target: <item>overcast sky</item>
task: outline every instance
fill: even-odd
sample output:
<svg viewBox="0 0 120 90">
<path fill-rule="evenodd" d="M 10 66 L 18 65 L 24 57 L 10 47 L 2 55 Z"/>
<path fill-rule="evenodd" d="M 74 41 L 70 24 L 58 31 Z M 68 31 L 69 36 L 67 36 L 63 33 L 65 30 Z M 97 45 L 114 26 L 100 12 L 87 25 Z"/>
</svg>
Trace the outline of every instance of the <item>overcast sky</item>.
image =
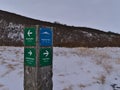
<svg viewBox="0 0 120 90">
<path fill-rule="evenodd" d="M 54 22 L 55 21 L 65 24 L 69 25 L 78 26 L 82 26 L 94 28 L 99 29 L 106 31 L 109 31 L 116 32 L 120 33 L 120 0 L 0 0 L 0 9 L 3 10 L 19 14 L 25 16 L 41 20 L 46 21 Z"/>
</svg>

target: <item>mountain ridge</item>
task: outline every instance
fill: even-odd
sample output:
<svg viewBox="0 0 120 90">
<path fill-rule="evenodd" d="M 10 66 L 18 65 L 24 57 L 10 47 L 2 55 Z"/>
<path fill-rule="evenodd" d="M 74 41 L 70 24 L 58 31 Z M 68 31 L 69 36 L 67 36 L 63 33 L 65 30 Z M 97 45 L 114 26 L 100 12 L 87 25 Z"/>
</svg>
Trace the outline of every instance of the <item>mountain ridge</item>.
<svg viewBox="0 0 120 90">
<path fill-rule="evenodd" d="M 0 10 L 0 13 L 5 14 L 10 14 L 17 17 L 21 17 L 27 19 L 28 21 L 33 20 L 35 22 L 33 23 L 25 23 L 28 24 L 32 25 L 30 24 L 36 25 L 40 23 L 40 22 L 46 24 L 46 25 L 49 24 L 49 26 L 55 26 L 52 24 L 58 25 L 71 27 L 69 28 L 82 28 L 92 30 L 96 30 L 104 33 L 108 33 L 111 32 L 113 34 L 120 34 L 118 33 L 117 33 L 109 31 L 108 32 L 98 29 L 87 27 L 82 27 L 78 26 L 80 27 L 76 26 L 73 26 L 60 23 L 55 21 L 54 23 L 46 21 L 44 21 L 36 19 L 29 17 L 28 17 L 14 13 L 6 11 Z M 24 24 L 24 23 L 19 21 L 19 24 Z M 24 20 L 23 19 L 23 21 L 24 21 Z M 13 20 L 13 22 L 14 22 L 14 21 Z M 17 24 L 17 21 L 16 22 Z"/>
<path fill-rule="evenodd" d="M 5 11 L 0 10 L 0 32 L 1 36 L 0 41 L 0 45 L 22 45 L 23 47 L 23 31 L 24 27 L 36 25 L 44 26 L 53 27 L 54 35 L 54 46 L 58 46 L 73 47 L 104 47 L 108 46 L 115 47 L 117 46 L 118 48 L 120 45 L 120 34 L 112 32 L 107 32 L 100 30 L 87 27 L 81 27 L 69 26 L 65 24 L 62 24 L 58 22 L 51 23 L 51 22 L 42 21 L 34 19 L 20 15 L 19 15 Z M 17 40 L 13 40 L 15 37 L 18 37 Z M 13 33 L 14 35 L 11 34 Z M 4 40 L 7 39 L 6 41 Z M 16 36 L 15 35 L 16 33 Z"/>
</svg>

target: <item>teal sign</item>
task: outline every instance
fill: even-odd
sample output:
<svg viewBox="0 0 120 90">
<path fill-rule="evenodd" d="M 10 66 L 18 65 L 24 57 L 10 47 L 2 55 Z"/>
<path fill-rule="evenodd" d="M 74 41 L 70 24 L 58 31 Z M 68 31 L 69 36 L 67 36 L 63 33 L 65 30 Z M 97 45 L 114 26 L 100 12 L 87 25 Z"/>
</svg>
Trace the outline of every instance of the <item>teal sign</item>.
<svg viewBox="0 0 120 90">
<path fill-rule="evenodd" d="M 35 46 L 36 44 L 36 28 L 25 28 L 24 31 L 24 45 L 27 46 Z"/>
<path fill-rule="evenodd" d="M 35 67 L 36 65 L 36 50 L 33 48 L 25 48 L 24 51 L 24 64 L 27 66 Z"/>
<path fill-rule="evenodd" d="M 52 65 L 52 48 L 40 48 L 40 56 L 39 54 L 40 58 L 39 56 L 40 64 L 41 67 L 46 66 Z"/>
</svg>

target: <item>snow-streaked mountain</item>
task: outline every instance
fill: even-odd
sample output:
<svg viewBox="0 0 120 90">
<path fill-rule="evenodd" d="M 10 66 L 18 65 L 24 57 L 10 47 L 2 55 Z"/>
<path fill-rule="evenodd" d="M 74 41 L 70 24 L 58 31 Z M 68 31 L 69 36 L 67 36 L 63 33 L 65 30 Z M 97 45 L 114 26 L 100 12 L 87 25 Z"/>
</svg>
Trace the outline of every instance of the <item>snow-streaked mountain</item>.
<svg viewBox="0 0 120 90">
<path fill-rule="evenodd" d="M 64 48 L 54 47 L 53 50 L 53 90 L 120 90 L 120 48 Z M 23 90 L 23 65 L 24 48 L 22 47 L 11 47 L 1 46 L 0 49 L 0 90 Z"/>
<path fill-rule="evenodd" d="M 37 20 L 25 17 L 11 13 L 3 11 L 0 10 L 0 45 L 11 45 L 19 46 L 23 45 L 23 41 L 24 37 L 23 36 L 23 32 L 24 28 L 29 26 L 36 25 L 44 26 L 53 27 L 54 34 L 53 39 L 54 37 L 54 46 L 58 46 L 73 47 L 80 47 L 78 46 L 87 47 L 105 47 L 103 46 L 119 47 L 120 45 L 120 34 L 118 34 L 111 32 L 106 32 L 95 29 L 84 27 L 66 26 L 68 25 L 61 24 L 57 22 L 53 23 Z"/>
</svg>

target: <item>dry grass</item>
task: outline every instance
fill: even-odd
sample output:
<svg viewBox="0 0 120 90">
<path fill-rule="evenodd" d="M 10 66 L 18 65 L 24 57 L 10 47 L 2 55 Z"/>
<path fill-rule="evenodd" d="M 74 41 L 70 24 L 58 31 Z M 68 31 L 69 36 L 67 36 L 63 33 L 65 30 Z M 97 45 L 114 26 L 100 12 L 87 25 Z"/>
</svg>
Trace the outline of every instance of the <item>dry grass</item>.
<svg viewBox="0 0 120 90">
<path fill-rule="evenodd" d="M 111 72 L 113 68 L 111 64 L 110 65 L 111 60 L 113 60 L 111 56 L 104 50 L 100 49 L 96 49 L 86 48 L 79 48 L 78 50 L 80 51 L 76 53 L 80 53 L 78 54 L 81 55 L 84 57 L 89 57 L 89 56 L 93 59 L 91 59 L 93 62 L 94 63 L 97 65 L 99 65 L 103 67 L 107 73 L 110 73 Z M 117 63 L 120 63 L 120 60 L 117 60 Z"/>
<path fill-rule="evenodd" d="M 0 88 L 4 86 L 3 84 L 0 84 Z"/>
<path fill-rule="evenodd" d="M 82 84 L 79 85 L 79 86 L 81 89 L 86 87 L 86 85 Z"/>
<path fill-rule="evenodd" d="M 111 65 L 108 63 L 103 63 L 102 65 L 105 70 L 109 75 L 110 71 L 111 73 L 113 69 L 112 65 Z"/>
<path fill-rule="evenodd" d="M 118 59 L 114 62 L 117 64 L 120 64 L 120 58 L 116 58 Z"/>
<path fill-rule="evenodd" d="M 71 84 L 69 87 L 62 89 L 65 90 L 73 90 L 72 86 L 73 87 Z"/>
<path fill-rule="evenodd" d="M 100 75 L 99 77 L 96 77 L 92 78 L 97 80 L 97 83 L 102 84 L 104 84 L 106 80 L 106 76 L 104 75 Z"/>
<path fill-rule="evenodd" d="M 88 48 L 81 47 L 83 48 L 78 48 L 77 51 L 77 55 L 84 56 L 89 56 L 94 54 L 95 52 L 96 54 L 96 51 L 92 49 Z"/>
</svg>

